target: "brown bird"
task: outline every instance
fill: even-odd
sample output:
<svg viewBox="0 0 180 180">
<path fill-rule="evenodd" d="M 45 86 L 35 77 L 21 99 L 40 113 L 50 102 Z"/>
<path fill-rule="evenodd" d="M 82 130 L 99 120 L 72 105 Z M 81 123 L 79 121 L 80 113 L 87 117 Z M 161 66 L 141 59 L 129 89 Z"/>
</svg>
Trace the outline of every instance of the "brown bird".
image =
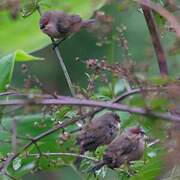
<svg viewBox="0 0 180 180">
<path fill-rule="evenodd" d="M 77 143 L 80 147 L 80 154 L 84 154 L 87 151 L 95 151 L 99 146 L 108 144 L 115 138 L 118 133 L 120 120 L 118 115 L 114 113 L 106 113 L 100 117 L 93 120 L 86 126 L 81 130 L 79 135 L 77 138 Z M 81 158 L 79 158 L 76 160 L 76 164 L 79 165 Z"/>
<path fill-rule="evenodd" d="M 87 28 L 92 25 L 95 21 L 94 19 L 86 20 L 82 20 L 80 16 L 78 15 L 74 15 L 66 14 L 65 12 L 61 11 L 48 11 L 43 14 L 40 20 L 40 28 L 42 31 L 42 32 L 46 34 L 52 38 L 58 39 L 57 43 L 56 41 L 56 46 L 61 42 L 65 40 L 66 38 L 71 36 L 75 33 L 80 31 L 83 28 Z"/>
<path fill-rule="evenodd" d="M 141 128 L 136 127 L 132 127 L 132 128 L 127 129 L 127 131 L 116 137 L 107 147 L 107 149 L 103 157 L 103 160 L 93 167 L 90 171 L 91 172 L 93 172 L 100 169 L 102 166 L 106 165 L 110 168 L 114 169 L 119 167 L 123 164 L 129 163 L 131 161 L 138 160 L 142 157 L 144 150 L 145 147 L 144 132 Z"/>
</svg>

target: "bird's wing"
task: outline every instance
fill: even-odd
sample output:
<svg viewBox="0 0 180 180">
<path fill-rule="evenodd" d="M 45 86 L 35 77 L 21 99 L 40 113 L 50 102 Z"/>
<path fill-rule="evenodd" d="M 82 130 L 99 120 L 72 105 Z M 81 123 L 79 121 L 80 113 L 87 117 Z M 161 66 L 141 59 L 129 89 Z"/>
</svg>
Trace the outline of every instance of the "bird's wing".
<svg viewBox="0 0 180 180">
<path fill-rule="evenodd" d="M 116 134 L 112 131 L 114 131 L 115 127 L 114 127 L 112 122 L 110 122 L 114 119 L 112 119 L 112 115 L 106 114 L 102 116 L 93 120 L 89 125 L 84 128 L 83 127 L 83 131 L 81 131 L 81 133 L 78 138 L 78 143 L 79 141 L 80 146 L 88 150 L 94 150 L 100 145 L 107 144 L 108 140 L 111 141 L 111 137 L 112 139 L 114 137 L 112 133 Z"/>
<path fill-rule="evenodd" d="M 121 150 L 121 155 L 125 155 L 131 153 L 131 152 L 136 150 L 137 148 L 137 146 L 138 144 L 136 139 L 133 139 L 128 137 L 126 138 L 125 139 L 125 140 L 122 145 Z"/>
<path fill-rule="evenodd" d="M 111 142 L 114 137 L 116 134 L 116 125 L 110 120 L 113 120 L 111 116 L 105 114 L 105 115 L 98 118 L 90 124 L 90 126 L 87 132 L 88 132 L 86 138 L 89 138 L 89 140 L 94 141 L 90 143 L 92 144 L 97 147 L 97 146 L 106 144 Z M 91 137 L 88 137 L 89 136 Z"/>
<path fill-rule="evenodd" d="M 71 25 L 72 24 L 80 23 L 82 19 L 81 18 L 79 15 L 71 15 L 71 19 L 70 17 L 71 21 Z"/>
<path fill-rule="evenodd" d="M 90 125 L 85 128 L 84 129 L 78 137 L 77 140 L 77 144 L 81 144 L 79 145 L 84 148 L 86 150 L 94 150 L 100 145 L 102 145 L 105 140 L 106 134 L 105 134 L 107 130 L 106 126 L 102 126 L 101 124 L 102 122 L 98 121 L 100 122 L 90 124 Z"/>
<path fill-rule="evenodd" d="M 121 138 L 116 139 L 112 142 L 114 143 L 111 143 L 108 149 L 109 152 L 118 152 L 119 155 L 124 155 L 128 154 L 133 151 L 137 148 L 137 144 L 138 144 L 136 140 L 136 139 L 130 137 L 125 135 L 121 135 Z"/>
<path fill-rule="evenodd" d="M 70 16 L 66 15 L 67 14 L 62 14 L 62 17 L 58 19 L 58 23 L 57 21 L 58 25 L 57 27 L 59 32 L 63 34 L 65 34 L 69 33 L 71 24 Z"/>
</svg>

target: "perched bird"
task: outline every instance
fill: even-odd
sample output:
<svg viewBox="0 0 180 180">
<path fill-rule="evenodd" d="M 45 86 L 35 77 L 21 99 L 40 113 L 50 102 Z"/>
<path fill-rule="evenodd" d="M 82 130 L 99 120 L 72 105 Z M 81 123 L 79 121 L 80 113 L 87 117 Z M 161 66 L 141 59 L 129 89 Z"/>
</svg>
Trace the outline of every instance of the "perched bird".
<svg viewBox="0 0 180 180">
<path fill-rule="evenodd" d="M 86 20 L 82 20 L 80 16 L 78 15 L 74 15 L 66 14 L 65 12 L 61 11 L 49 11 L 42 14 L 40 21 L 40 28 L 42 31 L 42 32 L 46 34 L 52 38 L 58 39 L 57 45 L 68 37 L 72 36 L 74 33 L 78 32 L 83 28 L 88 28 L 90 25 L 96 21 L 93 19 Z"/>
<path fill-rule="evenodd" d="M 77 143 L 80 147 L 80 154 L 84 154 L 87 151 L 95 151 L 97 147 L 101 146 L 102 145 L 106 145 L 110 143 L 117 135 L 118 133 L 120 120 L 118 115 L 114 113 L 105 113 L 105 114 L 98 118 L 96 118 L 93 120 L 86 126 L 81 130 L 77 138 Z M 78 158 L 76 161 L 76 165 L 79 165 L 81 160 L 81 158 Z"/>
<path fill-rule="evenodd" d="M 144 133 L 144 131 L 140 128 L 136 127 L 132 127 L 132 128 L 127 129 L 127 131 L 116 137 L 107 147 L 107 149 L 103 157 L 103 160 L 96 164 L 90 171 L 91 172 L 93 172 L 99 169 L 103 166 L 106 165 L 110 168 L 114 169 L 119 167 L 123 164 L 129 163 L 131 161 L 135 160 L 139 160 L 143 154 L 145 146 Z"/>
</svg>

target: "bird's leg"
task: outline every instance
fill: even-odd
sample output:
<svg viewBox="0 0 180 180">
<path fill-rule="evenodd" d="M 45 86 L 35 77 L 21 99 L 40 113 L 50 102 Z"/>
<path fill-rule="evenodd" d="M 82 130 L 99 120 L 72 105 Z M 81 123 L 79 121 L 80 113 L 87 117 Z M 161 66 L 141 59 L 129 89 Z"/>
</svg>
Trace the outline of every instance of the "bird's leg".
<svg viewBox="0 0 180 180">
<path fill-rule="evenodd" d="M 52 46 L 53 50 L 66 39 L 65 36 L 64 38 L 57 40 L 52 43 L 53 47 Z"/>
<path fill-rule="evenodd" d="M 132 165 L 128 162 L 127 161 L 124 165 L 124 167 L 126 171 L 126 173 L 130 176 L 134 175 L 136 173 L 132 168 L 130 165 Z"/>
</svg>

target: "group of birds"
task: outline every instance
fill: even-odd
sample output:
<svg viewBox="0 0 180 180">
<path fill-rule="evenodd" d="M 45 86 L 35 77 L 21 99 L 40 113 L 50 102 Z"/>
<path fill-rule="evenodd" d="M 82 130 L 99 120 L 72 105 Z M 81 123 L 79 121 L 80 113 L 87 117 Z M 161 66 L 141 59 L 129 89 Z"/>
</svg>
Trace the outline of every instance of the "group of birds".
<svg viewBox="0 0 180 180">
<path fill-rule="evenodd" d="M 98 147 L 103 145 L 107 145 L 106 151 L 105 152 L 103 156 L 103 160 L 99 162 L 93 167 L 91 171 L 93 172 L 99 169 L 103 166 L 106 165 L 110 168 L 114 169 L 119 167 L 124 164 L 128 164 L 130 161 L 139 160 L 143 154 L 145 146 L 144 133 L 143 129 L 139 127 L 133 127 L 129 128 L 125 131 L 123 133 L 119 134 L 119 127 L 120 119 L 118 115 L 116 113 L 108 112 L 98 118 L 96 118 L 90 122 L 87 126 L 84 126 L 77 137 L 77 144 L 79 145 L 80 149 L 80 154 L 84 154 L 87 151 L 95 151 Z M 78 167 L 81 160 L 79 157 L 76 161 L 76 165 L 77 163 Z"/>
<path fill-rule="evenodd" d="M 96 164 L 92 169 L 93 172 L 99 169 L 103 166 L 106 165 L 111 168 L 118 168 L 123 164 L 128 163 L 131 161 L 140 159 L 143 154 L 145 146 L 144 133 L 141 128 L 137 127 L 133 127 L 126 130 L 126 131 L 119 135 L 119 126 L 120 120 L 118 115 L 114 113 L 110 112 L 111 113 L 106 113 L 100 117 L 93 120 L 87 125 L 83 127 L 79 134 L 77 138 L 77 143 L 80 148 L 80 154 L 84 154 L 87 151 L 95 151 L 98 147 L 103 145 L 107 145 L 107 148 L 103 157 L 103 160 Z M 57 45 L 64 40 L 84 28 L 88 28 L 97 21 L 93 19 L 87 20 L 82 20 L 79 15 L 69 15 L 62 11 L 49 11 L 42 14 L 40 21 L 40 29 L 51 38 L 57 39 Z M 81 161 L 81 157 L 76 160 L 76 165 L 77 163 L 78 167 Z"/>
</svg>

